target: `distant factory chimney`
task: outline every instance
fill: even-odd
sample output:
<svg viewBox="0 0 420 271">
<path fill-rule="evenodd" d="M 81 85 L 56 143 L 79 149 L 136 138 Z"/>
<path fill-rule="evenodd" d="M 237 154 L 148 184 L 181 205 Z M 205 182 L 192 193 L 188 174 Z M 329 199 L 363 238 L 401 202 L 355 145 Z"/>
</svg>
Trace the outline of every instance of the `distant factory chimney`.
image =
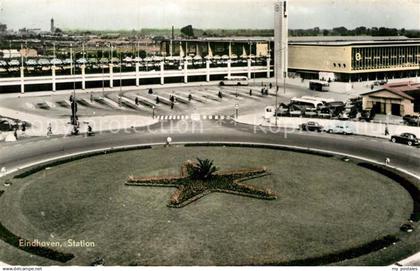
<svg viewBox="0 0 420 271">
<path fill-rule="evenodd" d="M 53 17 L 52 19 L 51 17 L 50 26 L 50 32 L 53 33 L 55 32 L 54 21 Z"/>
</svg>

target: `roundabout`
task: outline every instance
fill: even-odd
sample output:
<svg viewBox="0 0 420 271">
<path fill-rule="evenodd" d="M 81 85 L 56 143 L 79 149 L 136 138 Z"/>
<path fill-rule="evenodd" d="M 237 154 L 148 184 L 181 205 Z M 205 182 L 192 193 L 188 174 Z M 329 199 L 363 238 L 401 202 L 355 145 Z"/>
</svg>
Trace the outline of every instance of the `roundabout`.
<svg viewBox="0 0 420 271">
<path fill-rule="evenodd" d="M 86 153 L 25 168 L 2 178 L 10 184 L 0 198 L 0 207 L 8 211 L 0 215 L 2 226 L 2 259 L 13 264 L 66 265 L 90 265 L 95 258 L 102 258 L 106 265 L 317 265 L 338 264 L 381 265 L 393 263 L 416 249 L 417 232 L 404 233 L 399 228 L 410 219 L 418 219 L 418 179 L 392 169 L 352 157 L 300 148 L 291 148 L 274 144 L 188 143 L 165 147 L 161 145 L 146 145 Z M 276 198 L 259 198 L 216 190 L 177 208 L 168 208 L 171 196 L 177 191 L 177 187 L 137 186 L 126 185 L 131 176 L 179 176 L 182 163 L 198 158 L 212 159 L 219 172 L 232 172 L 239 169 L 265 168 L 263 174 L 257 178 L 242 180 L 241 184 L 271 192 Z M 29 241 L 41 240 L 48 250 L 41 253 L 10 244 L 7 233 Z"/>
</svg>

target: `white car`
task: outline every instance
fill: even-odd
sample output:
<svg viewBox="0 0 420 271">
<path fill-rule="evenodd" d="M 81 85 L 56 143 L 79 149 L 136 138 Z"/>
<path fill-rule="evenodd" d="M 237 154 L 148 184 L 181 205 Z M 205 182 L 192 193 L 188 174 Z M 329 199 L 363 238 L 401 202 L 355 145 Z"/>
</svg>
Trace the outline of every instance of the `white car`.
<svg viewBox="0 0 420 271">
<path fill-rule="evenodd" d="M 330 126 L 325 129 L 326 132 L 336 134 L 344 134 L 344 135 L 348 134 L 352 134 L 354 133 L 353 130 L 348 124 L 344 123 L 341 123 L 337 124 Z"/>
</svg>

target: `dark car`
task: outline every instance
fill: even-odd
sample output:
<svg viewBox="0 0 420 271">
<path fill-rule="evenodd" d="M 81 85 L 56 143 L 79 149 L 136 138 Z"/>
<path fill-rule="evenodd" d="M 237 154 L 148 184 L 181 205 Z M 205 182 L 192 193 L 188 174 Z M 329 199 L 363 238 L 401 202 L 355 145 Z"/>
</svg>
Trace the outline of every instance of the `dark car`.
<svg viewBox="0 0 420 271">
<path fill-rule="evenodd" d="M 323 130 L 323 126 L 316 122 L 310 121 L 309 122 L 301 124 L 300 127 L 301 130 L 306 131 L 312 131 L 321 132 Z"/>
<path fill-rule="evenodd" d="M 404 123 L 410 126 L 420 126 L 420 117 L 418 116 L 405 115 L 404 117 L 403 115 L 403 119 Z"/>
<path fill-rule="evenodd" d="M 374 114 L 371 113 L 373 113 L 372 110 L 362 110 L 361 115 L 360 113 L 359 121 L 364 121 L 369 122 L 374 118 Z"/>
<path fill-rule="evenodd" d="M 16 125 L 8 120 L 0 120 L 0 131 L 13 131 L 16 127 Z"/>
<path fill-rule="evenodd" d="M 417 139 L 416 135 L 409 133 L 403 133 L 399 135 L 395 135 L 391 136 L 391 141 L 394 143 L 399 143 L 406 144 L 410 146 L 413 145 L 417 145 L 419 144 L 419 140 Z"/>
</svg>

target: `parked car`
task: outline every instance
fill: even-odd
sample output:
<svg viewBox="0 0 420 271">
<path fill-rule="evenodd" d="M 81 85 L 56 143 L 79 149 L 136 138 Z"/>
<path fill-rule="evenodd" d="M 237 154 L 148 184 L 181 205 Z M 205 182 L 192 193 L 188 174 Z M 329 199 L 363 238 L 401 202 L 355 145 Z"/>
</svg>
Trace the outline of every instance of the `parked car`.
<svg viewBox="0 0 420 271">
<path fill-rule="evenodd" d="M 353 134 L 353 130 L 348 124 L 344 123 L 339 123 L 334 125 L 333 125 L 326 128 L 325 131 L 329 133 L 338 134 L 342 134 L 346 135 L 349 134 Z"/>
<path fill-rule="evenodd" d="M 304 112 L 305 117 L 308 117 L 313 118 L 317 116 L 317 109 L 315 108 L 309 108 L 310 109 L 306 109 Z"/>
<path fill-rule="evenodd" d="M 288 105 L 287 105 L 283 103 L 281 103 L 277 109 L 277 116 L 285 116 L 287 115 L 289 110 Z"/>
<path fill-rule="evenodd" d="M 309 121 L 309 122 L 301 124 L 300 127 L 301 130 L 306 131 L 311 131 L 322 132 L 323 128 L 319 123 L 313 121 Z"/>
<path fill-rule="evenodd" d="M 363 121 L 370 122 L 374 117 L 374 113 L 373 115 L 371 110 L 362 110 L 362 112 L 360 114 L 359 121 Z"/>
<path fill-rule="evenodd" d="M 405 115 L 404 117 L 403 115 L 403 119 L 404 123 L 410 126 L 420 126 L 420 116 L 409 115 Z"/>
<path fill-rule="evenodd" d="M 391 141 L 394 143 L 400 143 L 410 145 L 408 146 L 415 145 L 419 145 L 419 141 L 416 136 L 416 135 L 409 133 L 403 133 L 399 135 L 392 135 L 391 137 Z"/>
<path fill-rule="evenodd" d="M 4 120 L 0 120 L 0 131 L 12 131 L 17 127 L 15 123 L 12 123 L 11 121 L 3 119 Z"/>
<path fill-rule="evenodd" d="M 322 109 L 321 107 L 318 113 L 318 116 L 321 118 L 331 118 L 332 116 L 332 114 L 329 108 L 327 107 L 323 107 Z"/>
</svg>

